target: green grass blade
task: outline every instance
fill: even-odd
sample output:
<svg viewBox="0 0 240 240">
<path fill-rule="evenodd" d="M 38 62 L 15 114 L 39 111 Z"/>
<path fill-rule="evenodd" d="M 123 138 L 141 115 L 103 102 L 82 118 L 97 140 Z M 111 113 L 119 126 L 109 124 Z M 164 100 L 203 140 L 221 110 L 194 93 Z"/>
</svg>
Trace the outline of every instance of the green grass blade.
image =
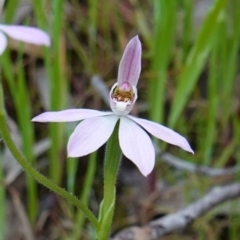
<svg viewBox="0 0 240 240">
<path fill-rule="evenodd" d="M 51 31 L 50 36 L 51 34 L 52 40 L 51 47 L 45 49 L 44 56 L 48 77 L 50 81 L 50 90 L 49 88 L 51 110 L 61 110 L 65 108 L 67 104 L 66 96 L 67 96 L 66 92 L 68 88 L 67 84 L 66 75 L 66 63 L 65 48 L 64 39 L 62 36 L 62 30 L 64 26 L 63 9 L 64 0 L 55 0 L 50 2 L 34 1 L 34 9 L 37 17 L 37 21 L 43 29 L 49 28 Z M 49 170 L 51 178 L 56 182 L 59 182 L 62 174 L 62 166 L 60 154 L 64 140 L 64 124 L 50 124 L 49 129 L 50 137 L 52 142 L 52 146 L 50 150 L 50 161 Z M 52 23 L 47 23 L 44 11 L 45 7 L 49 5 L 46 4 L 50 4 L 53 13 Z M 50 28 L 47 26 L 50 25 Z"/>
<path fill-rule="evenodd" d="M 219 48 L 219 44 L 214 46 L 212 53 L 210 57 L 209 75 L 208 86 L 208 101 L 207 116 L 207 120 L 206 129 L 204 132 L 204 144 L 203 148 L 204 154 L 204 163 L 205 165 L 209 165 L 213 152 L 213 145 L 215 140 L 216 126 L 217 117 L 218 103 L 219 101 L 217 88 L 218 90 L 218 79 L 219 75 L 218 74 Z M 219 34 L 215 36 L 219 38 Z"/>
<path fill-rule="evenodd" d="M 21 61 L 19 61 L 18 74 L 15 85 L 15 93 L 17 96 L 16 108 L 17 108 L 18 121 L 20 125 L 20 129 L 22 137 L 23 143 L 23 151 L 26 158 L 30 161 L 32 165 L 35 165 L 36 161 L 33 151 L 34 147 L 34 134 L 33 125 L 31 121 L 32 117 L 31 104 L 28 91 L 26 84 L 26 78 L 24 77 L 23 66 Z M 38 202 L 37 183 L 29 176 L 27 176 L 28 198 L 28 210 L 30 219 L 33 223 L 37 215 L 38 209 Z"/>
<path fill-rule="evenodd" d="M 54 16 L 52 24 L 53 29 L 52 32 L 52 53 L 54 57 L 54 62 L 52 62 L 50 84 L 51 110 L 60 110 L 66 108 L 66 93 L 67 87 L 66 83 L 65 60 L 65 53 L 64 46 L 62 46 L 63 40 L 61 32 L 63 25 L 63 0 L 52 0 L 52 5 Z M 62 171 L 62 165 L 60 161 L 59 162 L 61 149 L 64 141 L 64 131 L 63 124 L 52 124 L 49 126 L 50 130 L 50 134 L 52 142 L 52 146 L 50 150 L 50 175 L 54 181 L 59 182 L 61 177 Z"/>
<path fill-rule="evenodd" d="M 179 76 L 178 85 L 172 105 L 172 107 L 169 118 L 169 126 L 174 127 L 187 102 L 188 98 L 191 93 L 206 62 L 208 55 L 211 50 L 214 43 L 214 37 L 218 26 L 224 19 L 224 12 L 226 5 L 226 0 L 216 0 L 207 15 L 202 26 L 195 43 L 190 52 L 188 56 L 182 72 Z"/>
<path fill-rule="evenodd" d="M 0 240 L 5 240 L 5 235 L 6 221 L 6 196 L 5 192 L 4 177 L 3 165 L 2 152 L 0 154 Z"/>
<path fill-rule="evenodd" d="M 162 122 L 163 118 L 164 107 L 165 97 L 165 82 L 167 77 L 166 73 L 170 58 L 171 52 L 171 48 L 173 43 L 176 24 L 176 15 L 177 1 L 173 0 L 168 1 L 162 0 L 154 0 L 155 20 L 155 26 L 151 52 L 152 55 L 151 60 L 151 73 L 153 76 L 149 84 L 148 94 L 150 115 L 151 119 L 157 122 Z"/>
<path fill-rule="evenodd" d="M 30 99 L 27 97 L 29 96 L 26 84 L 26 80 L 23 74 L 23 68 L 20 57 L 18 64 L 17 70 L 18 68 L 16 78 L 12 69 L 12 64 L 10 60 L 9 53 L 7 50 L 1 58 L 2 68 L 7 81 L 15 107 L 18 121 L 20 128 L 21 133 L 23 150 L 24 154 L 31 162 L 34 166 L 36 160 L 33 153 L 34 134 L 32 125 L 31 120 L 32 117 Z M 27 176 L 27 190 L 28 206 L 28 210 L 29 216 L 31 221 L 34 221 L 37 215 L 38 207 L 38 200 L 36 182 L 31 178 Z"/>
<path fill-rule="evenodd" d="M 90 192 L 92 188 L 93 183 L 96 170 L 96 159 L 97 153 L 95 152 L 90 155 L 90 156 L 87 170 L 84 182 L 84 184 L 80 198 L 80 199 L 84 204 L 88 205 L 89 203 Z M 74 240 L 77 240 L 81 238 L 82 231 L 84 223 L 86 218 L 82 213 L 83 212 L 78 211 L 76 217 L 76 223 L 74 227 L 73 236 L 74 234 Z"/>
<path fill-rule="evenodd" d="M 183 53 L 182 55 L 183 61 L 185 61 L 187 57 L 188 51 L 190 47 L 191 42 L 191 38 L 193 17 L 193 1 L 191 0 L 184 0 L 184 14 L 183 25 L 182 42 Z"/>
</svg>

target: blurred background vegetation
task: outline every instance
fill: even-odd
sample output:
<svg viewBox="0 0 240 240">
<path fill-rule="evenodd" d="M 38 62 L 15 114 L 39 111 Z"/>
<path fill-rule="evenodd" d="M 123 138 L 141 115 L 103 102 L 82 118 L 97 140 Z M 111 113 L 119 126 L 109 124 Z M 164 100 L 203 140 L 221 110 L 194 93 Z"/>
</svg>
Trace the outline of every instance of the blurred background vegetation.
<svg viewBox="0 0 240 240">
<path fill-rule="evenodd" d="M 101 95 L 98 85 L 103 82 L 109 88 L 116 82 L 118 65 L 127 42 L 138 33 L 143 46 L 142 70 L 139 85 L 139 98 L 131 114 L 150 119 L 172 128 L 188 139 L 195 152 L 193 156 L 176 147 L 157 142 L 159 148 L 193 164 L 215 168 L 238 167 L 240 163 L 240 82 L 239 69 L 240 17 L 240 0 L 104 0 L 58 0 L 24 1 L 6 0 L 0 23 L 38 26 L 50 34 L 52 41 L 51 48 L 41 48 L 30 45 L 24 45 L 11 40 L 7 51 L 0 57 L 1 73 L 5 94 L 5 100 L 11 132 L 16 143 L 30 162 L 48 177 L 78 196 L 96 213 L 102 196 L 102 161 L 104 154 L 104 146 L 95 154 L 79 159 L 66 159 L 66 146 L 67 140 L 77 123 L 57 124 L 32 123 L 30 118 L 44 111 L 71 108 L 86 108 L 107 110 L 108 106 Z M 2 143 L 0 167 L 0 240 L 10 239 L 45 240 L 59 239 L 63 240 L 94 239 L 92 229 L 82 214 L 65 201 L 36 183 L 22 171 Z M 132 224 L 142 225 L 154 218 L 171 213 L 198 199 L 213 186 L 239 180 L 239 173 L 229 176 L 211 177 L 189 172 L 172 167 L 161 160 L 161 155 L 157 155 L 155 170 L 147 179 L 143 177 L 132 163 L 124 159 L 119 175 L 117 196 L 118 200 L 113 227 L 113 233 Z M 240 230 L 240 202 L 235 200 L 223 205 L 199 219 L 184 232 L 170 236 L 165 239 L 208 239 L 239 240 Z"/>
</svg>

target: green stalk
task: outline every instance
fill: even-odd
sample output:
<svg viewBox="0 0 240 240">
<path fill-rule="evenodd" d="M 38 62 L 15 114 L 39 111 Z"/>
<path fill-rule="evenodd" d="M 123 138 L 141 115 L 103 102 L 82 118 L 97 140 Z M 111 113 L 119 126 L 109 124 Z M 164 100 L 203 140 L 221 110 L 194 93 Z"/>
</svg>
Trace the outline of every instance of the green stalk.
<svg viewBox="0 0 240 240">
<path fill-rule="evenodd" d="M 64 0 L 55 0 L 46 2 L 44 1 L 33 1 L 33 4 L 38 24 L 42 29 L 48 29 L 51 37 L 51 48 L 46 48 L 44 52 L 44 59 L 49 79 L 50 110 L 54 111 L 59 110 L 66 108 L 66 96 L 67 96 L 66 92 L 68 88 L 66 79 L 66 63 L 65 54 L 64 39 L 62 34 L 62 30 L 64 26 L 64 13 L 63 8 Z M 49 173 L 51 177 L 55 182 L 59 183 L 61 179 L 62 171 L 62 164 L 58 161 L 61 150 L 63 144 L 64 134 L 64 124 L 55 124 L 49 126 L 49 130 L 50 138 L 52 142 L 52 146 L 49 154 L 50 160 L 49 169 Z M 46 17 L 45 10 L 48 3 L 53 11 L 53 17 L 51 22 L 47 22 Z"/>
<path fill-rule="evenodd" d="M 192 25 L 193 13 L 193 8 L 194 2 L 191 0 L 184 0 L 184 12 L 183 27 L 182 42 L 183 54 L 182 58 L 184 62 L 185 61 L 187 57 L 188 50 L 190 46 L 191 42 Z"/>
<path fill-rule="evenodd" d="M 96 152 L 95 152 L 91 154 L 90 157 L 88 164 L 87 172 L 85 178 L 84 184 L 80 199 L 83 203 L 87 205 L 89 202 L 90 193 L 92 186 L 96 170 Z M 73 239 L 77 240 L 81 238 L 82 229 L 85 221 L 85 216 L 81 213 L 83 212 L 78 211 L 77 213 L 76 220 L 77 224 L 75 224 L 74 229 L 74 237 Z"/>
<path fill-rule="evenodd" d="M 18 55 L 18 64 L 16 72 L 12 71 L 12 65 L 9 52 L 7 49 L 1 58 L 2 69 L 5 75 L 11 94 L 14 104 L 16 110 L 17 118 L 20 128 L 21 135 L 23 148 L 23 152 L 27 159 L 34 165 L 35 161 L 33 150 L 33 145 L 34 141 L 33 130 L 32 124 L 24 124 L 31 119 L 31 111 L 29 98 L 26 92 L 27 87 L 26 86 L 25 78 L 22 67 L 22 53 Z M 32 223 L 35 219 L 37 214 L 38 208 L 38 200 L 36 184 L 32 179 L 27 176 L 26 177 L 27 190 L 28 214 Z M 16 13 L 18 7 L 18 3 L 9 0 L 4 11 L 5 16 L 4 21 L 6 23 L 11 23 Z"/>
<path fill-rule="evenodd" d="M 52 62 L 50 70 L 50 92 L 51 110 L 60 110 L 66 108 L 66 95 L 67 85 L 65 67 L 65 52 L 63 44 L 62 31 L 64 21 L 63 20 L 63 0 L 55 0 L 51 2 L 52 4 L 53 15 L 54 17 L 52 23 L 52 49 L 49 48 L 49 55 L 53 54 L 54 58 L 54 62 Z M 52 142 L 52 146 L 50 150 L 50 164 L 49 166 L 50 174 L 54 181 L 59 183 L 61 178 L 62 172 L 62 164 L 58 162 L 60 152 L 63 144 L 64 128 L 64 124 L 55 124 L 49 126 L 50 135 Z"/>
<path fill-rule="evenodd" d="M 74 193 L 75 185 L 75 180 L 77 172 L 78 162 L 79 161 L 75 158 L 68 158 L 66 162 L 66 167 L 67 165 L 66 169 L 67 175 L 67 188 L 68 192 Z"/>
<path fill-rule="evenodd" d="M 116 182 L 118 170 L 121 162 L 122 155 L 118 139 L 118 134 L 119 124 L 117 124 L 112 135 L 109 140 L 106 147 L 106 153 L 104 163 L 104 193 L 103 200 L 100 207 L 99 216 L 99 221 L 101 226 L 99 232 L 97 232 L 97 240 L 107 240 L 109 236 L 110 232 L 114 213 L 116 196 Z"/>
<path fill-rule="evenodd" d="M 204 163 L 205 165 L 209 165 L 211 163 L 211 159 L 212 155 L 214 142 L 215 141 L 216 125 L 217 113 L 218 107 L 217 109 L 219 99 L 218 98 L 217 86 L 218 82 L 218 68 L 217 68 L 219 60 L 218 55 L 219 50 L 219 46 L 218 41 L 215 46 L 213 48 L 210 58 L 209 76 L 208 87 L 208 108 L 207 119 L 205 137 L 203 143 L 204 159 Z M 216 33 L 216 37 L 218 36 Z"/>
<path fill-rule="evenodd" d="M 32 123 L 29 122 L 32 116 L 31 106 L 29 96 L 27 92 L 26 80 L 24 74 L 23 70 L 22 59 L 19 59 L 18 74 L 15 85 L 15 88 L 13 89 L 11 91 L 12 95 L 14 95 L 14 90 L 15 89 L 16 99 L 15 104 L 18 117 L 18 121 L 20 125 L 23 142 L 23 152 L 25 156 L 32 165 L 36 164 L 36 159 L 34 155 L 33 149 L 34 143 L 34 132 Z M 32 223 L 36 218 L 38 210 L 38 196 L 36 182 L 30 177 L 26 175 L 27 181 L 27 187 L 28 193 L 27 192 L 28 203 L 28 208 L 29 216 Z M 27 121 L 30 124 L 26 124 Z"/>
<path fill-rule="evenodd" d="M 4 240 L 5 238 L 5 231 L 6 225 L 5 221 L 6 217 L 6 213 L 5 208 L 6 210 L 5 204 L 6 206 L 5 199 L 5 185 L 3 184 L 4 180 L 3 165 L 2 153 L 0 153 L 0 240 Z"/>
<path fill-rule="evenodd" d="M 11 23 L 14 18 L 16 14 L 17 8 L 18 10 L 19 5 L 18 1 L 7 1 L 7 5 L 6 3 L 5 6 L 4 11 L 2 11 L 4 15 L 4 23 Z"/>
<path fill-rule="evenodd" d="M 16 73 L 12 71 L 11 65 L 10 55 L 7 49 L 1 57 L 2 70 L 4 74 L 8 84 L 14 104 L 16 110 L 17 118 L 20 127 L 23 149 L 23 153 L 28 160 L 34 165 L 36 160 L 33 153 L 33 148 L 34 138 L 33 127 L 31 123 L 27 124 L 25 122 L 29 122 L 32 116 L 29 97 L 27 93 L 27 89 L 26 82 L 23 70 L 22 61 L 22 57 L 21 53 L 18 57 L 18 63 Z M 30 177 L 26 176 L 27 191 L 28 211 L 30 219 L 33 223 L 36 217 L 38 208 L 38 201 L 36 184 Z"/>
<path fill-rule="evenodd" d="M 149 115 L 151 120 L 158 122 L 163 122 L 164 109 L 165 99 L 165 83 L 167 76 L 167 70 L 171 53 L 171 49 L 174 38 L 175 29 L 176 25 L 176 13 L 177 5 L 176 1 L 172 0 L 168 1 L 160 0 L 155 0 L 154 3 L 154 11 L 156 23 L 153 36 L 151 54 L 152 52 L 151 65 L 151 71 L 153 75 L 152 79 L 149 83 L 148 93 L 149 105 Z"/>
<path fill-rule="evenodd" d="M 223 18 L 227 0 L 215 0 L 204 21 L 201 29 L 196 39 L 195 43 L 190 51 L 188 55 L 182 71 L 179 76 L 177 87 L 174 97 L 168 121 L 168 126 L 173 128 L 176 124 L 186 104 L 189 97 L 192 92 L 200 74 L 202 70 L 205 65 L 207 58 L 212 48 L 215 43 L 215 37 L 216 31 L 218 27 L 224 19 Z"/>
<path fill-rule="evenodd" d="M 90 221 L 93 225 L 97 232 L 98 230 L 99 232 L 99 226 L 100 228 L 98 221 L 91 211 L 75 196 L 69 193 L 65 190 L 57 185 L 52 181 L 48 179 L 35 169 L 31 166 L 31 165 L 24 157 L 15 145 L 13 141 L 9 132 L 7 123 L 6 118 L 4 106 L 2 85 L 0 83 L 0 128 L 1 136 L 4 142 L 9 149 L 13 156 L 26 172 L 28 174 L 37 181 L 52 191 L 56 193 L 82 210 L 82 211 Z"/>
<path fill-rule="evenodd" d="M 88 25 L 89 43 L 91 55 L 89 56 L 95 56 L 96 54 L 96 41 L 97 33 L 98 15 L 98 1 L 96 0 L 88 0 L 89 6 L 89 20 Z"/>
</svg>

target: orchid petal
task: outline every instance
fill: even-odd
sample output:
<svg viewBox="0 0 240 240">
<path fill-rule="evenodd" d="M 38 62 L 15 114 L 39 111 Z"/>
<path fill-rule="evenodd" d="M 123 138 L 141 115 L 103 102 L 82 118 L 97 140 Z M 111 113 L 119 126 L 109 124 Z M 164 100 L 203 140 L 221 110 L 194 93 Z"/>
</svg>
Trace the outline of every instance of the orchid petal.
<svg viewBox="0 0 240 240">
<path fill-rule="evenodd" d="M 119 131 L 119 138 L 120 146 L 124 155 L 136 165 L 144 176 L 146 176 L 151 173 L 152 170 L 154 166 L 155 158 L 155 154 L 153 145 L 150 138 L 146 132 L 133 121 L 132 120 L 127 118 L 128 117 L 121 117 Z"/>
<path fill-rule="evenodd" d="M 131 119 L 137 123 L 141 126 L 147 131 L 157 138 L 174 145 L 178 146 L 183 149 L 189 152 L 194 153 L 186 139 L 182 136 L 176 132 L 166 127 L 161 125 L 154 122 L 143 119 L 130 116 L 127 116 Z"/>
<path fill-rule="evenodd" d="M 68 141 L 68 157 L 79 157 L 84 156 L 90 153 L 95 151 L 105 143 L 109 138 L 113 131 L 117 121 L 120 117 L 113 115 L 112 116 L 108 116 L 98 117 L 87 119 L 83 121 L 78 125 Z"/>
<path fill-rule="evenodd" d="M 119 85 L 123 83 L 124 82 L 128 82 L 132 85 L 130 86 L 135 86 L 137 85 L 141 69 L 141 54 L 142 52 L 141 43 L 138 37 L 137 35 L 136 37 L 132 38 L 127 45 L 122 58 L 120 62 L 118 73 L 118 83 Z"/>
<path fill-rule="evenodd" d="M 37 28 L 25 26 L 7 25 L 0 24 L 0 30 L 7 34 L 10 37 L 14 39 L 28 43 L 39 45 L 43 45 L 48 46 L 50 45 L 50 38 L 48 34 L 42 30 L 41 30 Z"/>
<path fill-rule="evenodd" d="M 66 110 L 53 112 L 46 112 L 41 114 L 37 116 L 32 119 L 33 122 L 67 122 L 78 121 L 89 118 L 95 117 L 108 115 L 112 115 L 114 113 L 110 112 L 103 112 L 95 110 L 87 109 L 70 109 Z"/>
<path fill-rule="evenodd" d="M 7 46 L 7 39 L 5 35 L 4 34 L 0 32 L 0 55 L 3 53 Z"/>
</svg>

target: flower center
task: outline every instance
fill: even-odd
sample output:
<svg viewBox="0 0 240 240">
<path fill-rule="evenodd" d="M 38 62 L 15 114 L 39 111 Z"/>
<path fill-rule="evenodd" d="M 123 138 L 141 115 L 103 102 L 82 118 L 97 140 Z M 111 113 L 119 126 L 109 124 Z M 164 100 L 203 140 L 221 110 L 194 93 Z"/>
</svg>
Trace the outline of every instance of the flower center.
<svg viewBox="0 0 240 240">
<path fill-rule="evenodd" d="M 123 82 L 123 83 L 115 88 L 113 92 L 112 97 L 113 99 L 119 102 L 131 103 L 134 99 L 134 93 L 131 86 L 128 82 Z"/>
</svg>

